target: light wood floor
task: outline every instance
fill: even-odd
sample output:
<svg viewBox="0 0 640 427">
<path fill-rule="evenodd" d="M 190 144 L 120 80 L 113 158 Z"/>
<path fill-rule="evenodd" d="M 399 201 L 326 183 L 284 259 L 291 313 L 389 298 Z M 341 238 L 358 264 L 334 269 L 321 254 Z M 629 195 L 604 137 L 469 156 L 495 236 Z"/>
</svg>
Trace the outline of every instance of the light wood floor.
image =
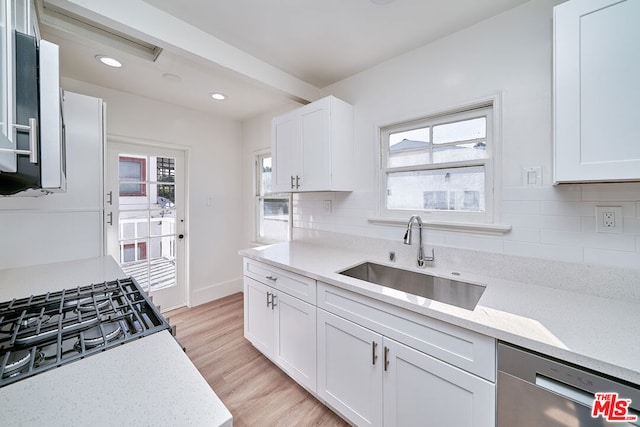
<svg viewBox="0 0 640 427">
<path fill-rule="evenodd" d="M 177 325 L 177 337 L 186 348 L 188 356 L 232 414 L 234 427 L 251 426 L 261 427 L 272 426 L 348 426 L 346 422 L 336 415 L 291 379 L 252 346 L 243 336 L 243 295 L 239 293 L 193 308 L 183 308 L 166 313 L 171 323 Z"/>
</svg>

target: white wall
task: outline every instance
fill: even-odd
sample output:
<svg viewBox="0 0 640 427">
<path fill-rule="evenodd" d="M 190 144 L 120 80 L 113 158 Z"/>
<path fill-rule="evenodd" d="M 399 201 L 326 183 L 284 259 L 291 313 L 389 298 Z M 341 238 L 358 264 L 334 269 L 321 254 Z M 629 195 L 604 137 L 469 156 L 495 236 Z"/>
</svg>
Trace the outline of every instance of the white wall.
<svg viewBox="0 0 640 427">
<path fill-rule="evenodd" d="M 68 90 L 103 98 L 107 105 L 107 141 L 110 135 L 175 145 L 187 149 L 187 177 L 189 189 L 187 196 L 188 221 L 187 226 L 188 251 L 190 261 L 188 275 L 191 305 L 196 305 L 238 291 L 242 290 L 241 273 L 242 264 L 237 252 L 242 246 L 242 206 L 240 194 L 242 178 L 241 163 L 241 128 L 240 123 L 201 112 L 73 80 L 63 79 L 63 87 Z"/>
<path fill-rule="evenodd" d="M 324 94 L 333 94 L 355 106 L 356 191 L 349 193 L 329 193 L 301 194 L 294 197 L 294 227 L 400 240 L 403 232 L 400 228 L 370 224 L 366 219 L 376 215 L 376 130 L 378 126 L 441 111 L 488 96 L 500 95 L 502 103 L 501 115 L 502 175 L 499 222 L 513 225 L 513 230 L 504 237 L 460 232 L 432 231 L 427 232 L 427 242 L 431 244 L 534 257 L 635 268 L 640 268 L 640 184 L 578 185 L 552 188 L 552 7 L 561 0 L 533 0 L 519 7 L 355 75 L 324 89 Z M 624 232 L 620 235 L 595 233 L 595 205 L 623 206 Z M 543 172 L 543 187 L 523 187 L 522 168 L 541 165 Z M 323 200 L 332 200 L 332 212 L 324 211 Z"/>
</svg>

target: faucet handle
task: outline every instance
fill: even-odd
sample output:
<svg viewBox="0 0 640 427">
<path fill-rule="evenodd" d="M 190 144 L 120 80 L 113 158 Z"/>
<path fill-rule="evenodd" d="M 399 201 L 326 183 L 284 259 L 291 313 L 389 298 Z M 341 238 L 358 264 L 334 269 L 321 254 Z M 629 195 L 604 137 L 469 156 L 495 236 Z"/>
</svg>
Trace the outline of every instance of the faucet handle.
<svg viewBox="0 0 640 427">
<path fill-rule="evenodd" d="M 433 247 L 432 246 L 431 256 L 429 257 L 424 257 L 424 261 L 429 262 L 434 262 L 435 260 L 435 252 Z"/>
</svg>

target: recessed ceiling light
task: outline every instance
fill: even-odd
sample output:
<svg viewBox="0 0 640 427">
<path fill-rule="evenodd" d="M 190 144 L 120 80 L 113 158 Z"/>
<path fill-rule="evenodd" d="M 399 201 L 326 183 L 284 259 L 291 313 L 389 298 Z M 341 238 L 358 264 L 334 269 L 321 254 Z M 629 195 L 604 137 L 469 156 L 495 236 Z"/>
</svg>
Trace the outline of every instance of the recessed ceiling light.
<svg viewBox="0 0 640 427">
<path fill-rule="evenodd" d="M 176 83 L 181 81 L 182 80 L 181 77 L 175 74 L 168 73 L 164 73 L 162 76 L 165 80 Z"/>
<path fill-rule="evenodd" d="M 105 65 L 116 68 L 122 67 L 122 63 L 120 62 L 114 58 L 104 55 L 96 55 L 95 58 L 97 60 Z"/>
<path fill-rule="evenodd" d="M 211 98 L 212 98 L 216 100 L 223 100 L 227 99 L 227 96 L 222 93 L 218 92 L 213 92 L 209 94 Z"/>
</svg>

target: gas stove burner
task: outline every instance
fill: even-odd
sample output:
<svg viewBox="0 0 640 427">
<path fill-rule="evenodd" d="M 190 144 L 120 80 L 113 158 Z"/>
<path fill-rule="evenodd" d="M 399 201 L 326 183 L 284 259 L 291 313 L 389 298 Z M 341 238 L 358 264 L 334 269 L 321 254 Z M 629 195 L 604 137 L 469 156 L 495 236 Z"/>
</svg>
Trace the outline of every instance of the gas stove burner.
<svg viewBox="0 0 640 427">
<path fill-rule="evenodd" d="M 30 316 L 25 316 L 20 322 L 20 327 L 25 328 L 33 326 L 39 323 L 45 323 L 50 319 L 50 315 L 44 315 L 40 316 L 40 315 L 35 314 Z"/>
<path fill-rule="evenodd" d="M 66 301 L 64 304 L 65 307 L 75 308 L 81 312 L 100 311 L 108 307 L 111 303 L 109 298 L 112 294 L 108 293 L 103 296 L 97 297 L 95 299 L 90 297 L 77 300 Z"/>
<path fill-rule="evenodd" d="M 105 345 L 105 339 L 107 343 L 116 339 L 122 334 L 122 327 L 117 323 L 102 323 L 102 328 L 99 326 L 94 327 L 84 332 L 84 344 L 86 348 L 93 348 L 98 346 Z M 75 344 L 78 348 L 81 346 L 80 341 Z M 103 337 L 102 329 L 105 332 Z"/>
<path fill-rule="evenodd" d="M 3 378 L 11 377 L 19 374 L 24 367 L 28 366 L 32 358 L 32 353 L 28 350 L 20 350 L 18 351 L 12 352 L 9 356 L 7 363 L 3 372 Z M 34 366 L 36 366 L 41 362 L 44 356 L 39 350 L 36 354 L 36 359 L 34 362 Z"/>
</svg>

